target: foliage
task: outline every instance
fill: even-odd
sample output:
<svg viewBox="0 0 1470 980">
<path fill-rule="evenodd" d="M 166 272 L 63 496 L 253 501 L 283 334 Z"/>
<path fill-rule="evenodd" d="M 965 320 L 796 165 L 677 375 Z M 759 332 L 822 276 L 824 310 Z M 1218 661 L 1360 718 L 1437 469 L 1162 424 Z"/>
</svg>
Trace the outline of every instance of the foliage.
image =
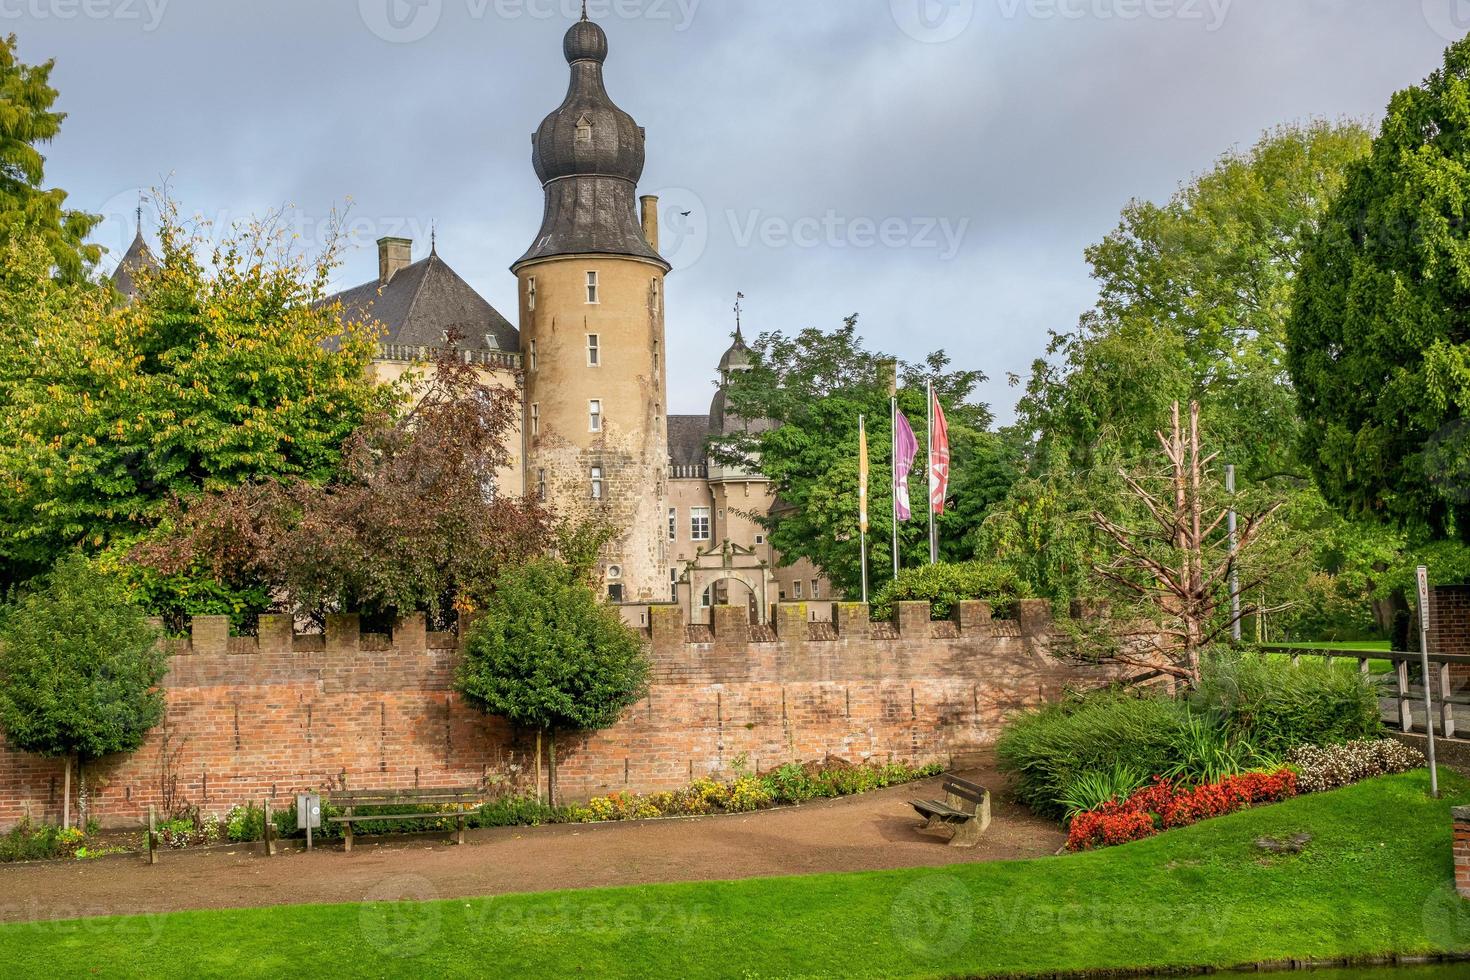
<svg viewBox="0 0 1470 980">
<path fill-rule="evenodd" d="M 1210 652 L 1201 687 L 1194 700 L 1196 709 L 1216 720 L 1234 738 L 1246 740 L 1259 751 L 1282 755 L 1301 745 L 1329 745 L 1379 736 L 1383 729 L 1377 693 L 1369 681 L 1356 671 L 1342 669 L 1341 663 L 1307 659 L 1296 665 L 1289 660 L 1221 649 Z"/>
<path fill-rule="evenodd" d="M 101 248 L 84 242 L 101 217 L 65 208 L 66 194 L 63 190 L 43 188 L 45 159 L 38 147 L 55 139 L 67 114 L 51 111 L 59 94 L 49 83 L 54 61 L 32 66 L 19 60 L 17 38 L 13 34 L 0 41 L 0 92 L 6 110 L 0 116 L 0 243 L 25 238 L 37 240 L 45 249 L 47 269 L 65 281 L 81 282 L 100 258 Z"/>
<path fill-rule="evenodd" d="M 235 838 L 228 836 L 229 828 L 216 817 L 203 815 L 196 811 L 188 815 L 180 816 L 159 823 L 156 828 L 158 846 L 167 849 L 180 849 L 210 846 Z M 143 843 L 146 848 L 146 838 Z"/>
<path fill-rule="evenodd" d="M 815 961 L 826 974 L 857 977 L 1047 975 L 1175 973 L 1267 961 L 1426 957 L 1470 948 L 1470 931 L 1447 873 L 1451 831 L 1445 808 L 1470 803 L 1466 781 L 1447 769 L 1442 778 L 1446 800 L 1429 799 L 1427 772 L 1390 777 L 1239 813 L 1114 850 L 1027 861 L 966 861 L 937 872 L 931 868 L 504 895 L 427 903 L 390 901 L 201 911 L 91 921 L 40 943 L 33 923 L 0 924 L 0 960 L 15 975 L 198 975 L 218 972 L 223 961 L 236 977 L 275 977 L 327 950 L 351 950 L 347 972 L 371 976 L 499 972 L 527 978 L 581 975 L 629 978 L 668 974 L 672 963 L 687 978 L 810 974 Z M 1261 837 L 1287 839 L 1307 829 L 1315 836 L 1308 855 L 1265 856 L 1252 846 Z M 148 941 L 98 942 L 99 931 L 157 937 Z M 1447 964 L 1422 980 L 1460 978 L 1462 964 Z M 585 880 L 606 881 L 606 871 L 597 865 Z M 836 868 L 816 850 L 813 868 Z"/>
<path fill-rule="evenodd" d="M 457 675 L 457 688 L 478 708 L 516 724 L 543 731 L 595 731 L 612 725 L 646 690 L 649 663 L 640 641 L 612 608 L 602 605 L 577 571 L 553 559 L 539 559 L 504 571 L 469 634 L 466 655 Z"/>
<path fill-rule="evenodd" d="M 158 633 L 114 580 L 98 572 L 85 558 L 73 555 L 62 560 L 39 588 L 23 596 L 0 622 L 0 723 L 11 746 L 48 756 L 77 756 L 84 761 L 139 748 L 146 734 L 162 719 L 166 704 L 159 685 L 167 669 L 166 656 L 158 644 Z"/>
<path fill-rule="evenodd" d="M 0 837 L 0 863 L 52 860 L 75 856 L 82 846 L 86 836 L 84 831 L 75 828 L 65 829 L 49 825 L 33 825 L 28 818 L 22 821 Z"/>
<path fill-rule="evenodd" d="M 1393 738 L 1360 740 L 1338 745 L 1319 746 L 1311 745 L 1300 746 L 1288 753 L 1285 761 L 1298 773 L 1300 790 L 1306 793 L 1325 792 L 1379 776 L 1408 772 L 1426 766 L 1425 758 L 1420 752 Z"/>
<path fill-rule="evenodd" d="M 532 797 L 507 796 L 484 804 L 476 814 L 472 826 L 480 828 L 516 827 L 577 822 L 571 808 L 551 806 Z"/>
<path fill-rule="evenodd" d="M 1422 84 L 1395 94 L 1370 156 L 1357 167 L 1311 244 L 1303 264 L 1290 331 L 1289 364 L 1303 416 L 1303 451 L 1325 497 L 1346 513 L 1395 524 L 1414 535 L 1470 541 L 1470 303 L 1470 268 L 1465 258 L 1470 241 L 1470 188 L 1470 38 L 1449 48 L 1444 65 Z"/>
<path fill-rule="evenodd" d="M 287 231 L 268 220 L 227 234 L 205 263 L 198 254 L 206 245 L 183 227 L 169 204 L 161 223 L 162 269 L 143 278 L 139 301 L 122 305 L 80 300 L 65 313 L 0 323 L 0 452 L 0 557 L 15 580 L 48 566 L 58 554 L 80 545 L 94 551 L 149 530 L 163 517 L 170 501 L 256 481 L 292 477 L 319 484 L 337 472 L 344 441 L 369 417 L 387 409 L 395 395 L 372 381 L 368 370 L 378 344 L 374 325 L 343 325 L 338 307 L 321 303 L 337 253 L 336 243 L 311 262 L 292 251 Z"/>
<path fill-rule="evenodd" d="M 961 563 L 941 563 L 937 565 L 923 565 L 902 570 L 898 578 L 885 583 L 872 598 L 872 615 L 877 620 L 891 619 L 894 611 L 894 603 L 902 601 L 926 601 L 931 603 L 931 614 L 938 619 L 949 619 L 957 602 L 965 600 L 983 600 L 989 602 L 998 616 L 1005 617 L 1012 613 L 1018 600 L 1029 597 L 1029 592 L 1013 571 L 1006 567 L 981 561 L 972 561 Z"/>
<path fill-rule="evenodd" d="M 544 552 L 553 536 L 550 516 L 539 504 L 492 491 L 498 478 L 513 464 L 513 436 L 521 407 L 517 391 L 485 383 L 452 343 L 437 354 L 430 379 L 416 405 L 399 417 L 375 414 L 345 441 L 339 473 L 323 485 L 304 478 L 248 484 L 173 506 L 161 533 L 130 552 L 152 576 L 167 582 L 201 568 L 222 585 L 225 601 L 241 594 L 270 594 L 289 610 L 351 609 L 382 617 L 422 610 L 438 615 L 450 608 L 472 609 L 485 600 L 490 584 L 501 570 Z"/>
<path fill-rule="evenodd" d="M 1069 830 L 1068 849 L 1074 851 L 1090 850 L 1144 839 L 1163 829 L 1175 829 L 1256 806 L 1280 802 L 1295 796 L 1298 791 L 1296 774 L 1288 768 L 1269 773 L 1259 772 L 1228 776 L 1214 782 L 1183 788 L 1167 780 L 1160 780 L 1120 802 L 1108 802 L 1097 810 L 1079 814 L 1073 819 Z"/>
<path fill-rule="evenodd" d="M 790 337 L 779 332 L 762 335 L 751 348 L 751 370 L 732 372 L 726 386 L 727 416 L 751 421 L 744 430 L 731 432 L 711 446 L 712 456 L 724 466 L 748 466 L 754 459 L 785 506 L 768 515 L 752 514 L 768 529 L 770 542 L 788 564 L 807 557 L 846 595 L 860 595 L 861 567 L 859 520 L 859 415 L 866 416 L 872 475 L 870 494 L 870 568 L 873 581 L 892 564 L 892 491 L 885 476 L 890 462 L 890 378 L 897 380 L 899 405 L 922 443 L 909 486 L 914 520 L 900 527 L 900 555 L 906 567 L 928 562 L 927 481 L 923 442 L 927 412 L 926 383 L 932 381 L 948 416 L 952 451 L 950 505 L 938 519 L 942 561 L 964 561 L 978 556 L 975 533 L 989 508 L 1000 499 L 1015 476 L 1019 455 L 1015 446 L 988 430 L 992 419 L 988 406 L 970 401 L 985 375 L 976 371 L 951 371 L 943 351 L 930 355 L 923 364 L 888 363 L 890 359 L 863 347 L 855 316 L 833 332 L 809 329 Z"/>
<path fill-rule="evenodd" d="M 1065 819 L 1071 822 L 1078 814 L 1099 809 L 1106 804 L 1128 799 L 1135 791 L 1149 783 L 1150 776 L 1134 766 L 1119 762 L 1108 769 L 1086 771 L 1073 778 L 1068 784 L 1064 797 L 1060 801 L 1065 811 Z"/>
</svg>

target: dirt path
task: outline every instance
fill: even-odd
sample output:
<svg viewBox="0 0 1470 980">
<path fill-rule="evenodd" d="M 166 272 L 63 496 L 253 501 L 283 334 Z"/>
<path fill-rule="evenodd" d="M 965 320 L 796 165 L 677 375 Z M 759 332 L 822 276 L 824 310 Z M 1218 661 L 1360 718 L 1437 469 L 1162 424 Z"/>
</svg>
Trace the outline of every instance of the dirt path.
<svg viewBox="0 0 1470 980">
<path fill-rule="evenodd" d="M 361 840 L 350 857 L 333 844 L 309 854 L 291 851 L 268 861 L 245 845 L 234 851 L 164 853 L 154 868 L 134 858 L 0 867 L 0 921 L 51 921 L 85 916 L 139 914 L 195 909 L 464 897 L 578 888 L 870 870 L 1025 858 L 1053 854 L 1065 840 L 1057 826 L 996 795 L 993 824 L 982 846 L 972 850 L 949 848 L 941 836 L 922 832 L 907 799 L 938 797 L 939 779 L 850 798 L 765 813 L 688 820 L 475 831 L 462 849 L 422 838 L 377 844 Z M 965 774 L 995 789 L 1003 784 L 993 771 Z"/>
</svg>

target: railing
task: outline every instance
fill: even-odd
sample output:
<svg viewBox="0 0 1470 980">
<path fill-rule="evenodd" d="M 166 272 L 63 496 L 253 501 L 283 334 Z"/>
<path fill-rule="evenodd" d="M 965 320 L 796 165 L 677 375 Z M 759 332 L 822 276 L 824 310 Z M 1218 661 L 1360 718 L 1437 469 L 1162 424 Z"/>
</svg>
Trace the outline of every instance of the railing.
<svg viewBox="0 0 1470 980">
<path fill-rule="evenodd" d="M 460 357 L 466 364 L 513 370 L 520 370 L 523 358 L 519 352 L 465 349 L 458 352 Z M 396 362 L 417 363 L 428 363 L 434 361 L 441 351 L 435 348 L 423 346 L 380 344 L 379 355 L 381 360 Z"/>
<path fill-rule="evenodd" d="M 681 480 L 708 479 L 709 469 L 707 465 L 696 465 L 692 466 L 678 465 L 669 465 L 669 479 Z"/>
<path fill-rule="evenodd" d="M 1423 689 L 1415 693 L 1410 682 L 1410 667 L 1421 665 L 1424 655 L 1416 652 L 1389 652 L 1365 649 L 1328 650 L 1284 645 L 1267 645 L 1259 648 L 1262 652 L 1292 656 L 1293 663 L 1299 663 L 1303 657 L 1356 660 L 1360 674 L 1370 676 L 1370 661 L 1387 661 L 1393 665 L 1396 684 L 1396 721 L 1400 731 L 1410 732 L 1414 730 L 1413 706 L 1423 703 Z M 1454 706 L 1470 707 L 1470 698 L 1458 697 L 1452 693 L 1450 670 L 1452 666 L 1470 667 L 1470 656 L 1429 653 L 1428 658 L 1434 687 L 1438 690 L 1432 692 L 1440 717 L 1439 734 L 1452 738 L 1455 733 Z M 1423 680 L 1426 686 L 1432 682 L 1427 676 Z"/>
</svg>

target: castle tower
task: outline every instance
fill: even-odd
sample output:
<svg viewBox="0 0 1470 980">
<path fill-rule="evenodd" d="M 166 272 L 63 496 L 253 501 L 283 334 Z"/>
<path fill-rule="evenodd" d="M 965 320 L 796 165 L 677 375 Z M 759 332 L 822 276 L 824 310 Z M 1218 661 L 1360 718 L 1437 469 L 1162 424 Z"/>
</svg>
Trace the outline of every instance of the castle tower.
<svg viewBox="0 0 1470 980">
<path fill-rule="evenodd" d="M 521 335 L 527 390 L 526 485 L 564 517 L 602 516 L 611 521 L 620 534 L 602 562 L 610 599 L 617 601 L 665 600 L 668 594 L 668 467 L 664 327 L 664 280 L 671 267 L 657 252 L 656 200 L 645 197 L 640 225 L 636 187 L 645 163 L 644 131 L 609 98 L 602 77 L 609 44 L 604 30 L 584 17 L 567 32 L 563 50 L 571 68 L 571 83 L 564 103 L 547 117 L 533 137 L 533 163 L 545 193 L 544 221 L 532 248 L 511 267 L 519 282 Z"/>
</svg>

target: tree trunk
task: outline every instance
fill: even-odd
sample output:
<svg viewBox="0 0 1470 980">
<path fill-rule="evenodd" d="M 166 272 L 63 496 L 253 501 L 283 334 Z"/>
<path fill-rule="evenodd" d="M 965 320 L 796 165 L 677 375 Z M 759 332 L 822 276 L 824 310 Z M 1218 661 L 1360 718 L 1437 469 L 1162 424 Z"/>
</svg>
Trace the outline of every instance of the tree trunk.
<svg viewBox="0 0 1470 980">
<path fill-rule="evenodd" d="M 62 829 L 70 829 L 71 807 L 71 788 L 72 758 L 69 754 L 65 760 L 64 777 Z"/>
<path fill-rule="evenodd" d="M 548 735 L 549 740 L 548 763 L 548 804 L 554 807 L 557 805 L 557 773 L 555 729 L 550 729 Z"/>
<path fill-rule="evenodd" d="M 542 739 L 543 733 L 541 729 L 536 730 L 535 771 L 536 797 L 538 804 L 542 803 L 544 800 L 542 789 Z"/>
</svg>

